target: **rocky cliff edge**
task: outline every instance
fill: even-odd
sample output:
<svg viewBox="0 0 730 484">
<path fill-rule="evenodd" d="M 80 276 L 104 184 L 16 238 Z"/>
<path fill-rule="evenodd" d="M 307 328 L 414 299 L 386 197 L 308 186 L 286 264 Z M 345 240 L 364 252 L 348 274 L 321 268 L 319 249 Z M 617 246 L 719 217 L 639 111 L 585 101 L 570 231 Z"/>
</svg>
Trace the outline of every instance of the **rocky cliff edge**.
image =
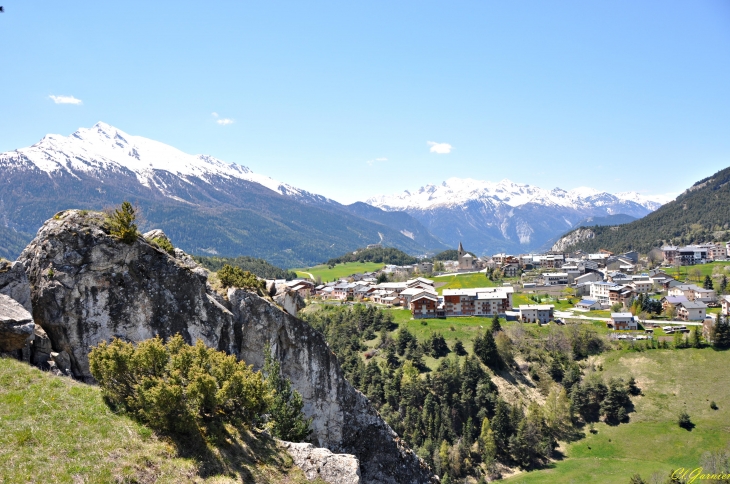
<svg viewBox="0 0 730 484">
<path fill-rule="evenodd" d="M 130 341 L 139 341 L 159 335 L 164 338 L 180 333 L 190 344 L 200 339 L 207 345 L 237 356 L 257 368 L 262 367 L 265 344 L 269 344 L 281 364 L 282 372 L 303 396 L 305 414 L 313 418 L 313 442 L 334 452 L 352 454 L 359 459 L 363 483 L 421 483 L 435 480 L 427 466 L 402 442 L 364 397 L 346 381 L 336 358 L 321 335 L 304 322 L 284 312 L 272 301 L 240 289 L 230 289 L 225 299 L 208 286 L 206 272 L 179 249 L 172 255 L 141 238 L 130 244 L 122 243 L 108 234 L 103 214 L 71 210 L 58 214 L 46 222 L 19 258 L 29 278 L 34 321 L 46 331 L 55 352 L 68 354 L 70 370 L 76 378 L 91 381 L 87 356 L 90 348 L 102 341 L 117 337 Z"/>
</svg>

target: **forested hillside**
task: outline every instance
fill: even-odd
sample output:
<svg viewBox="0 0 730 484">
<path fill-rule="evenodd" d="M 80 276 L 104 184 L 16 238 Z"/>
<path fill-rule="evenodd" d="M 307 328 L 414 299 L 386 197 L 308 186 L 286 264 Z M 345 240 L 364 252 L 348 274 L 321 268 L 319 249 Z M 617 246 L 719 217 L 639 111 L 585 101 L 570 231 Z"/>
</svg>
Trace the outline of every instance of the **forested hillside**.
<svg viewBox="0 0 730 484">
<path fill-rule="evenodd" d="M 568 249 L 577 249 L 592 252 L 602 249 L 618 252 L 633 250 L 645 253 L 653 248 L 668 244 L 679 245 L 709 241 L 727 241 L 730 235 L 730 167 L 696 183 L 675 200 L 664 205 L 654 212 L 629 224 L 614 226 L 593 227 L 595 238 L 580 241 Z"/>
<path fill-rule="evenodd" d="M 292 271 L 288 271 L 273 265 L 264 260 L 246 256 L 242 256 L 234 258 L 211 256 L 192 256 L 195 260 L 209 270 L 216 272 L 222 268 L 226 264 L 234 267 L 238 267 L 255 275 L 261 278 L 268 279 L 282 279 L 291 280 L 296 278 L 296 273 Z"/>
<path fill-rule="evenodd" d="M 404 265 L 409 264 L 415 264 L 418 259 L 409 255 L 398 249 L 389 247 L 373 247 L 369 248 L 357 249 L 357 250 L 339 257 L 328 260 L 327 265 L 333 265 L 348 262 L 374 262 L 386 264 Z"/>
</svg>

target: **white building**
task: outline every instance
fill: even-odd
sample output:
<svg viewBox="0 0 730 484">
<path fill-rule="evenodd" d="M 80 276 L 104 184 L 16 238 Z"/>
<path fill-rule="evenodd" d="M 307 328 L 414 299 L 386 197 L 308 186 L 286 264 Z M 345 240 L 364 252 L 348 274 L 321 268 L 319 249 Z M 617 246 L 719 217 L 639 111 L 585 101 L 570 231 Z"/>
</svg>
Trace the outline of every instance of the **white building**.
<svg viewBox="0 0 730 484">
<path fill-rule="evenodd" d="M 610 290 L 618 290 L 621 286 L 617 284 L 609 282 L 595 282 L 591 284 L 590 291 L 590 297 L 603 305 L 610 305 Z"/>
<path fill-rule="evenodd" d="M 681 302 L 676 305 L 677 315 L 680 319 L 687 321 L 705 321 L 707 307 L 704 303 L 697 301 L 690 301 L 686 302 Z"/>
<path fill-rule="evenodd" d="M 618 313 L 611 313 L 611 320 L 608 324 L 608 326 L 616 330 L 638 330 L 638 325 L 636 319 L 630 312 L 622 312 Z"/>
<path fill-rule="evenodd" d="M 519 305 L 520 321 L 524 323 L 536 323 L 547 324 L 552 319 L 554 306 L 552 305 Z"/>
</svg>

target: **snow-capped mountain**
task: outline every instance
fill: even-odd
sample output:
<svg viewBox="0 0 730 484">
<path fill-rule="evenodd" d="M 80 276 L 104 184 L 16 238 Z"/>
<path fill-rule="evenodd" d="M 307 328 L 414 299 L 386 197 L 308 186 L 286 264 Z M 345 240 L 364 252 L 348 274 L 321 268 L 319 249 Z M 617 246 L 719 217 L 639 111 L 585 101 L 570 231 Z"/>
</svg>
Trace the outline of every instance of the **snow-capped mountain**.
<svg viewBox="0 0 730 484">
<path fill-rule="evenodd" d="M 657 209 L 661 204 L 636 192 L 627 192 L 611 194 L 588 187 L 579 187 L 568 191 L 558 188 L 550 190 L 525 184 L 515 183 L 507 179 L 497 182 L 483 181 L 471 179 L 451 178 L 438 185 L 427 185 L 413 192 L 407 190 L 399 194 L 378 196 L 369 199 L 366 203 L 389 210 L 425 210 L 440 207 L 456 206 L 476 200 L 489 200 L 502 203 L 511 207 L 519 207 L 529 203 L 578 209 L 590 207 L 606 207 L 609 214 L 613 210 L 612 206 L 624 201 L 633 202 L 651 211 Z"/>
<path fill-rule="evenodd" d="M 468 249 L 483 254 L 489 254 L 502 251 L 521 252 L 536 250 L 542 248 L 552 240 L 572 228 L 577 223 L 589 217 L 623 214 L 639 218 L 657 209 L 662 204 L 635 192 L 611 194 L 588 187 L 580 187 L 568 191 L 558 188 L 550 190 L 530 185 L 515 183 L 506 179 L 496 183 L 471 179 L 451 178 L 438 185 L 427 185 L 416 190 L 370 198 L 367 203 L 385 210 L 405 211 L 413 216 L 423 224 L 435 235 L 452 246 L 462 241 Z"/>
<path fill-rule="evenodd" d="M 213 185 L 219 178 L 244 180 L 256 183 L 278 193 L 303 200 L 331 201 L 322 197 L 251 171 L 248 167 L 233 163 L 227 163 L 208 155 L 190 155 L 163 143 L 142 137 L 128 134 L 102 121 L 89 128 L 81 128 L 69 136 L 50 134 L 32 146 L 0 154 L 0 167 L 32 165 L 52 178 L 67 175 L 78 178 L 81 173 L 103 179 L 113 174 L 132 172 L 142 186 L 159 190 L 160 194 L 175 199 L 174 191 L 167 185 L 165 178 L 171 175 L 183 180 L 194 179 Z"/>
<path fill-rule="evenodd" d="M 17 255 L 23 247 L 17 242 L 10 244 L 19 237 L 27 243 L 43 222 L 59 211 L 70 208 L 99 209 L 118 205 L 124 200 L 132 201 L 143 209 L 142 229 L 161 228 L 170 236 L 174 244 L 193 254 L 246 255 L 260 257 L 285 267 L 309 266 L 378 241 L 414 254 L 446 248 L 410 215 L 388 213 L 374 207 L 343 206 L 335 201 L 253 172 L 247 167 L 222 161 L 208 155 L 190 155 L 168 145 L 139 136 L 134 136 L 101 121 L 90 128 L 82 128 L 69 136 L 48 135 L 32 146 L 0 154 L 0 253 Z M 15 235 L 12 239 L 2 233 Z"/>
</svg>

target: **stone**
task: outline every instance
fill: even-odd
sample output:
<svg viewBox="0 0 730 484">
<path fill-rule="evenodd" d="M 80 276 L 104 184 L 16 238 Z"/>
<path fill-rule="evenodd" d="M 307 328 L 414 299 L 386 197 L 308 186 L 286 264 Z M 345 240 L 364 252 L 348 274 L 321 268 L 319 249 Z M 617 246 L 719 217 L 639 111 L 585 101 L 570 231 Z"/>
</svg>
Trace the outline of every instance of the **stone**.
<svg viewBox="0 0 730 484">
<path fill-rule="evenodd" d="M 34 337 L 30 345 L 31 352 L 30 357 L 30 363 L 43 369 L 47 368 L 48 362 L 51 358 L 52 346 L 50 339 L 40 325 L 36 324 L 34 326 Z"/>
<path fill-rule="evenodd" d="M 4 260 L 0 260 L 0 294 L 6 295 L 20 303 L 28 312 L 32 313 L 30 285 L 22 263 L 18 262 L 12 262 Z"/>
<path fill-rule="evenodd" d="M 34 326 L 32 315 L 18 302 L 14 299 L 4 294 L 0 294 L 0 352 L 10 353 L 22 351 L 34 334 Z"/>
<path fill-rule="evenodd" d="M 51 360 L 55 363 L 56 367 L 63 372 L 68 374 L 71 369 L 71 363 L 69 355 L 65 350 L 60 352 L 51 352 L 50 356 Z"/>
<path fill-rule="evenodd" d="M 291 381 L 293 387 L 302 395 L 304 414 L 313 418 L 311 440 L 315 446 L 327 448 L 336 453 L 354 454 L 359 460 L 364 483 L 431 483 L 432 476 L 429 467 L 410 450 L 381 417 L 365 396 L 351 385 L 345 378 L 335 355 L 327 345 L 323 335 L 303 321 L 284 312 L 274 303 L 244 290 L 229 288 L 228 299 L 235 318 L 237 356 L 258 370 L 264 365 L 264 354 L 262 349 L 269 345 L 274 356 L 280 362 L 282 374 Z"/>
<path fill-rule="evenodd" d="M 272 299 L 289 314 L 292 316 L 297 316 L 298 311 L 302 309 L 306 306 L 304 300 L 298 292 L 292 290 L 288 287 L 285 286 L 285 289 L 276 292 L 278 293 Z"/>
<path fill-rule="evenodd" d="M 123 243 L 108 234 L 104 226 L 104 215 L 97 213 L 81 214 L 74 209 L 59 214 L 45 223 L 18 259 L 24 264 L 31 286 L 35 320 L 47 334 L 56 352 L 64 351 L 69 355 L 71 371 L 76 378 L 89 382 L 94 381 L 89 371 L 88 354 L 94 345 L 117 337 L 130 341 L 140 341 L 158 336 L 167 338 L 179 333 L 191 344 L 201 340 L 208 346 L 234 354 L 232 314 L 214 298 L 201 275 L 165 252 L 157 249 L 140 238 L 132 244 Z"/>
<path fill-rule="evenodd" d="M 198 266 L 191 257 L 176 248 L 174 257 L 153 247 L 141 238 L 130 244 L 122 243 L 107 233 L 102 214 L 89 213 L 83 216 L 77 211 L 71 210 L 59 214 L 45 223 L 20 257 L 28 275 L 35 320 L 47 334 L 55 353 L 67 352 L 71 371 L 76 378 L 92 383 L 87 354 L 93 346 L 116 337 L 135 343 L 158 335 L 164 339 L 179 333 L 191 345 L 198 339 L 208 346 L 234 355 L 258 369 L 263 366 L 265 346 L 269 344 L 274 356 L 280 361 L 282 371 L 303 398 L 305 416 L 313 418 L 311 439 L 314 444 L 336 453 L 353 454 L 359 461 L 363 482 L 395 484 L 437 482 L 428 466 L 403 443 L 364 396 L 346 380 L 338 361 L 321 334 L 303 321 L 284 311 L 273 301 L 241 289 L 229 289 L 224 297 L 215 293 L 207 282 L 207 272 Z M 52 366 L 60 368 L 58 354 Z"/>
<path fill-rule="evenodd" d="M 312 481 L 318 478 L 327 483 L 334 484 L 360 484 L 359 462 L 355 456 L 350 454 L 335 454 L 327 449 L 314 447 L 311 443 L 296 443 L 279 441 L 279 443 L 288 453 L 292 458 L 295 465 L 303 470 L 308 480 Z"/>
</svg>

